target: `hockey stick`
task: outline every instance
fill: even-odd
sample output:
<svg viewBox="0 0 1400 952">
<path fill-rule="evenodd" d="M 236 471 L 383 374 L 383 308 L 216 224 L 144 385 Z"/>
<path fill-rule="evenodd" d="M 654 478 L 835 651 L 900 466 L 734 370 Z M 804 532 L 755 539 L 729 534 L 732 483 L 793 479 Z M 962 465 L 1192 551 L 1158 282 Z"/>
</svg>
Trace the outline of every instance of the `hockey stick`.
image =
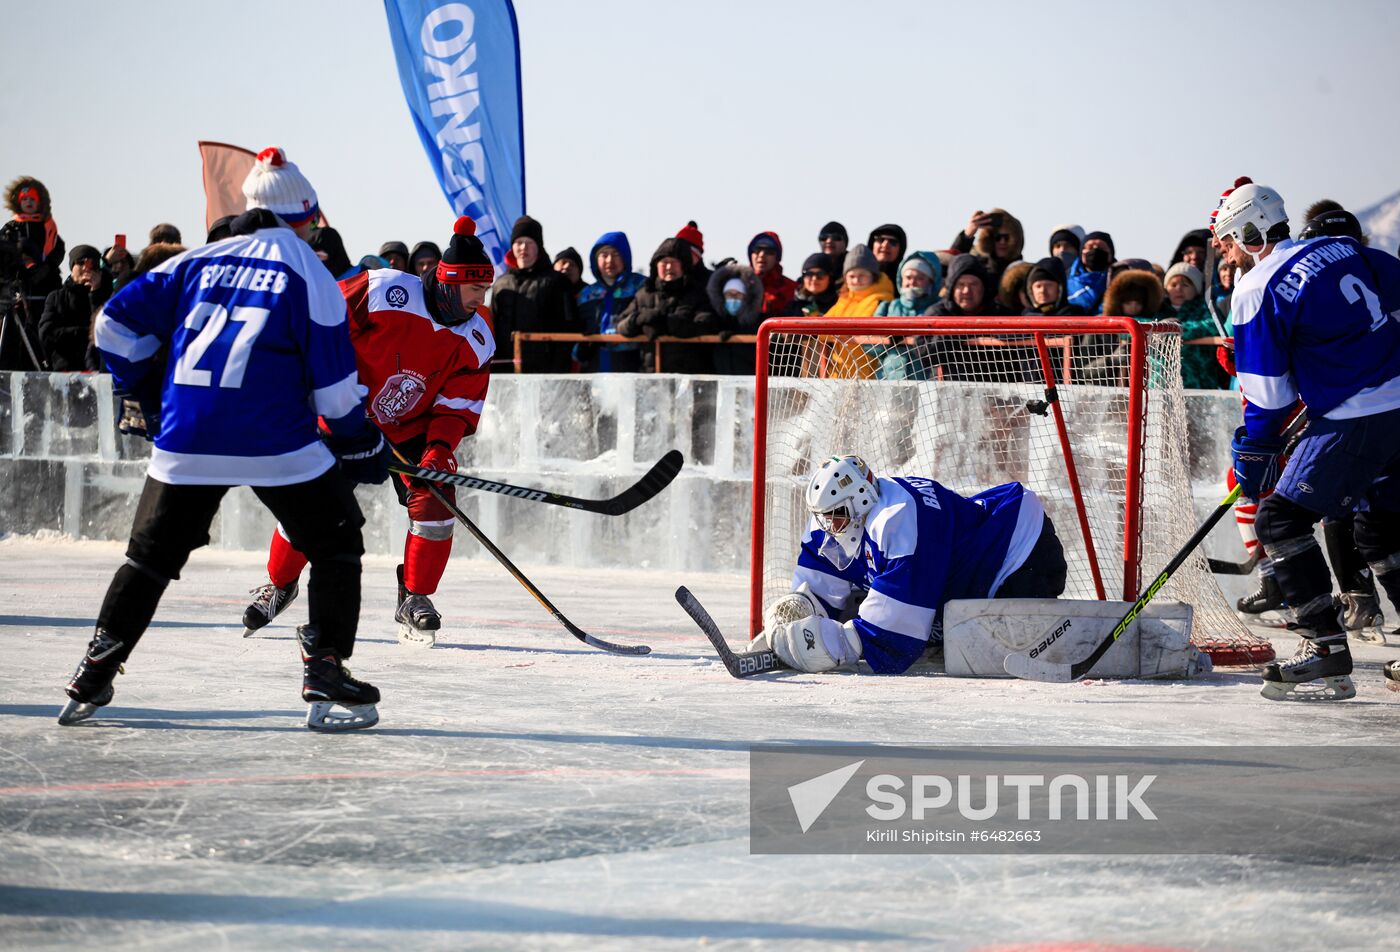
<svg viewBox="0 0 1400 952">
<path fill-rule="evenodd" d="M 621 493 L 609 499 L 588 499 L 482 479 L 471 475 L 443 472 L 409 464 L 390 464 L 390 471 L 424 481 L 453 485 L 468 489 L 492 492 L 533 502 L 539 502 L 612 516 L 619 516 L 634 509 L 653 498 L 671 482 L 681 469 L 685 458 L 677 449 L 666 454 L 639 480 Z"/>
<path fill-rule="evenodd" d="M 1161 572 L 1141 594 L 1123 617 L 1112 630 L 1086 658 L 1070 664 L 1048 662 L 1023 653 L 1014 653 L 1007 656 L 1003 666 L 1007 673 L 1019 678 L 1054 683 L 1065 683 L 1083 678 L 1125 631 L 1227 512 L 1231 509 L 1242 492 L 1237 484 Z"/>
<path fill-rule="evenodd" d="M 676 600 L 697 624 L 712 644 L 729 673 L 736 678 L 743 679 L 756 675 L 786 669 L 774 651 L 764 650 L 737 653 L 731 649 L 712 617 L 693 594 L 684 586 L 680 586 L 675 593 Z"/>
<path fill-rule="evenodd" d="M 1225 575 L 1250 575 L 1256 566 L 1259 559 L 1258 548 L 1257 546 L 1246 561 L 1237 563 L 1210 557 L 1207 560 L 1210 572 L 1214 574 Z"/>
<path fill-rule="evenodd" d="M 557 609 L 546 597 L 473 522 L 434 485 L 427 482 L 426 487 L 438 501 L 451 511 L 454 516 L 489 553 L 498 560 L 518 582 L 577 639 L 591 646 L 614 653 L 634 655 L 650 654 L 651 648 L 645 645 L 628 646 L 609 642 L 589 634 L 576 626 Z M 393 453 L 406 467 L 411 465 L 396 448 L 390 446 Z"/>
</svg>

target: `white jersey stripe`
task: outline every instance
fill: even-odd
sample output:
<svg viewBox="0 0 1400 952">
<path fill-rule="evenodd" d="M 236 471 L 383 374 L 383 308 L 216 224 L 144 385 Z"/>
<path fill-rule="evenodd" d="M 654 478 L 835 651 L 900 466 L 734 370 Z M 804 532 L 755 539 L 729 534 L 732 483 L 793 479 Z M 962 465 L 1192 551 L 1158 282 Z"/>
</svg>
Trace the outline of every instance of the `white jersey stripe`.
<svg viewBox="0 0 1400 952">
<path fill-rule="evenodd" d="M 928 641 L 937 610 L 903 602 L 873 588 L 860 606 L 859 617 L 870 624 L 885 630 L 921 641 Z"/>
<path fill-rule="evenodd" d="M 434 398 L 434 405 L 460 410 L 468 410 L 479 415 L 484 410 L 484 400 L 470 400 L 462 398 L 453 398 L 445 397 L 440 394 Z"/>
<path fill-rule="evenodd" d="M 824 601 L 839 609 L 844 607 L 850 596 L 852 589 L 851 583 L 832 575 L 799 565 L 795 570 L 792 585 L 794 591 L 803 581 L 809 584 L 810 590 Z"/>
<path fill-rule="evenodd" d="M 1240 371 L 1237 375 L 1241 391 L 1249 402 L 1263 409 L 1283 409 L 1291 407 L 1298 399 L 1298 390 L 1291 371 L 1279 377 Z"/>
<path fill-rule="evenodd" d="M 351 374 L 337 382 L 313 391 L 313 404 L 318 414 L 328 419 L 340 419 L 357 408 L 368 392 L 366 388 L 359 384 L 357 372 Z"/>
<path fill-rule="evenodd" d="M 114 354 L 133 363 L 147 359 L 154 355 L 161 347 L 161 340 L 153 335 L 140 336 L 130 328 L 109 318 L 104 310 L 98 316 L 94 330 L 94 341 L 100 350 Z"/>
</svg>

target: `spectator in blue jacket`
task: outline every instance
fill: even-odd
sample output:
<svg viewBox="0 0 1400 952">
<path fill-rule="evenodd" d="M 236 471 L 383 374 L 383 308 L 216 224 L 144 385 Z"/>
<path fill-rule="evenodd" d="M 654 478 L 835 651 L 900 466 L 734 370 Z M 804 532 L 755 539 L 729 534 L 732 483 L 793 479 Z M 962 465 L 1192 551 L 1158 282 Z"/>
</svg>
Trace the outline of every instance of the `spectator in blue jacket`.
<svg viewBox="0 0 1400 952">
<path fill-rule="evenodd" d="M 590 267 L 596 281 L 578 293 L 578 308 L 583 324 L 583 332 L 589 334 L 613 334 L 625 308 L 645 282 L 645 276 L 632 272 L 632 254 L 627 236 L 622 231 L 604 233 L 595 243 L 590 252 Z M 577 349 L 576 356 L 585 372 L 640 372 L 642 368 L 641 348 L 635 344 L 612 344 L 593 346 L 584 344 Z"/>
<path fill-rule="evenodd" d="M 1115 250 L 1111 235 L 1100 230 L 1086 234 L 1079 257 L 1071 264 L 1067 277 L 1067 303 L 1083 308 L 1086 313 L 1092 315 L 1100 312 L 1108 284 L 1109 270 L 1115 259 Z"/>
</svg>

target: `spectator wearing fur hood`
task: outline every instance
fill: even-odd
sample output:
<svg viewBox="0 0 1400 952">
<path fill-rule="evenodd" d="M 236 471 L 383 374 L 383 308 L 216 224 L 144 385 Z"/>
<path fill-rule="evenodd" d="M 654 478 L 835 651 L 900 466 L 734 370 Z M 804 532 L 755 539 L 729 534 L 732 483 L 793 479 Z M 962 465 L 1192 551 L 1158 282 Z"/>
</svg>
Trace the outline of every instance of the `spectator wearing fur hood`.
<svg viewBox="0 0 1400 952">
<path fill-rule="evenodd" d="M 712 312 L 719 316 L 721 337 L 737 334 L 755 334 L 763 318 L 764 286 L 752 268 L 731 259 L 720 263 L 711 274 L 707 286 L 707 292 Z M 755 367 L 755 347 L 751 344 L 722 344 L 713 347 L 716 374 L 753 375 Z"/>
<path fill-rule="evenodd" d="M 690 243 L 674 236 L 662 241 L 651 257 L 648 277 L 624 310 L 617 324 L 617 332 L 626 336 L 645 336 L 649 341 L 661 336 L 694 337 L 719 333 L 720 319 L 712 310 L 704 277 L 694 266 Z M 662 355 L 662 370 L 676 373 L 714 373 L 712 346 L 700 344 L 687 345 L 671 344 L 664 347 Z M 649 373 L 656 369 L 654 347 L 645 347 L 642 351 L 642 368 Z"/>
<path fill-rule="evenodd" d="M 8 184 L 4 202 L 13 217 L 0 228 L 0 242 L 15 247 L 25 259 L 24 283 L 31 307 L 36 313 L 41 310 L 47 295 L 60 289 L 63 283 L 61 272 L 66 247 L 52 216 L 50 195 L 45 185 L 39 180 L 30 176 L 20 176 Z"/>
<path fill-rule="evenodd" d="M 1005 209 L 994 208 L 986 212 L 979 210 L 973 213 L 964 229 L 957 233 L 950 248 L 959 253 L 972 253 L 982 260 L 992 284 L 999 282 L 1001 274 L 1010 264 L 1022 258 L 1025 238 L 1022 223 Z"/>
</svg>

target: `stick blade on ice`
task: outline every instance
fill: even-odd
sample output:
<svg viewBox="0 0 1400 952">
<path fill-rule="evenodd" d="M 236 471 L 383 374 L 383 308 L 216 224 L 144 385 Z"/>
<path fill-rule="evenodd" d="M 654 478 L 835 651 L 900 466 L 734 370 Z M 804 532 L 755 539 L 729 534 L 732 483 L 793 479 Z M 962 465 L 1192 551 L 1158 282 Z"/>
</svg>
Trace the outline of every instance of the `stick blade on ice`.
<svg viewBox="0 0 1400 952">
<path fill-rule="evenodd" d="M 1022 679 L 1050 683 L 1067 683 L 1074 680 L 1072 666 L 1068 664 L 1059 664 L 1031 658 L 1027 655 L 1019 653 L 1012 653 L 1003 661 L 1003 666 L 1008 674 Z"/>
</svg>

